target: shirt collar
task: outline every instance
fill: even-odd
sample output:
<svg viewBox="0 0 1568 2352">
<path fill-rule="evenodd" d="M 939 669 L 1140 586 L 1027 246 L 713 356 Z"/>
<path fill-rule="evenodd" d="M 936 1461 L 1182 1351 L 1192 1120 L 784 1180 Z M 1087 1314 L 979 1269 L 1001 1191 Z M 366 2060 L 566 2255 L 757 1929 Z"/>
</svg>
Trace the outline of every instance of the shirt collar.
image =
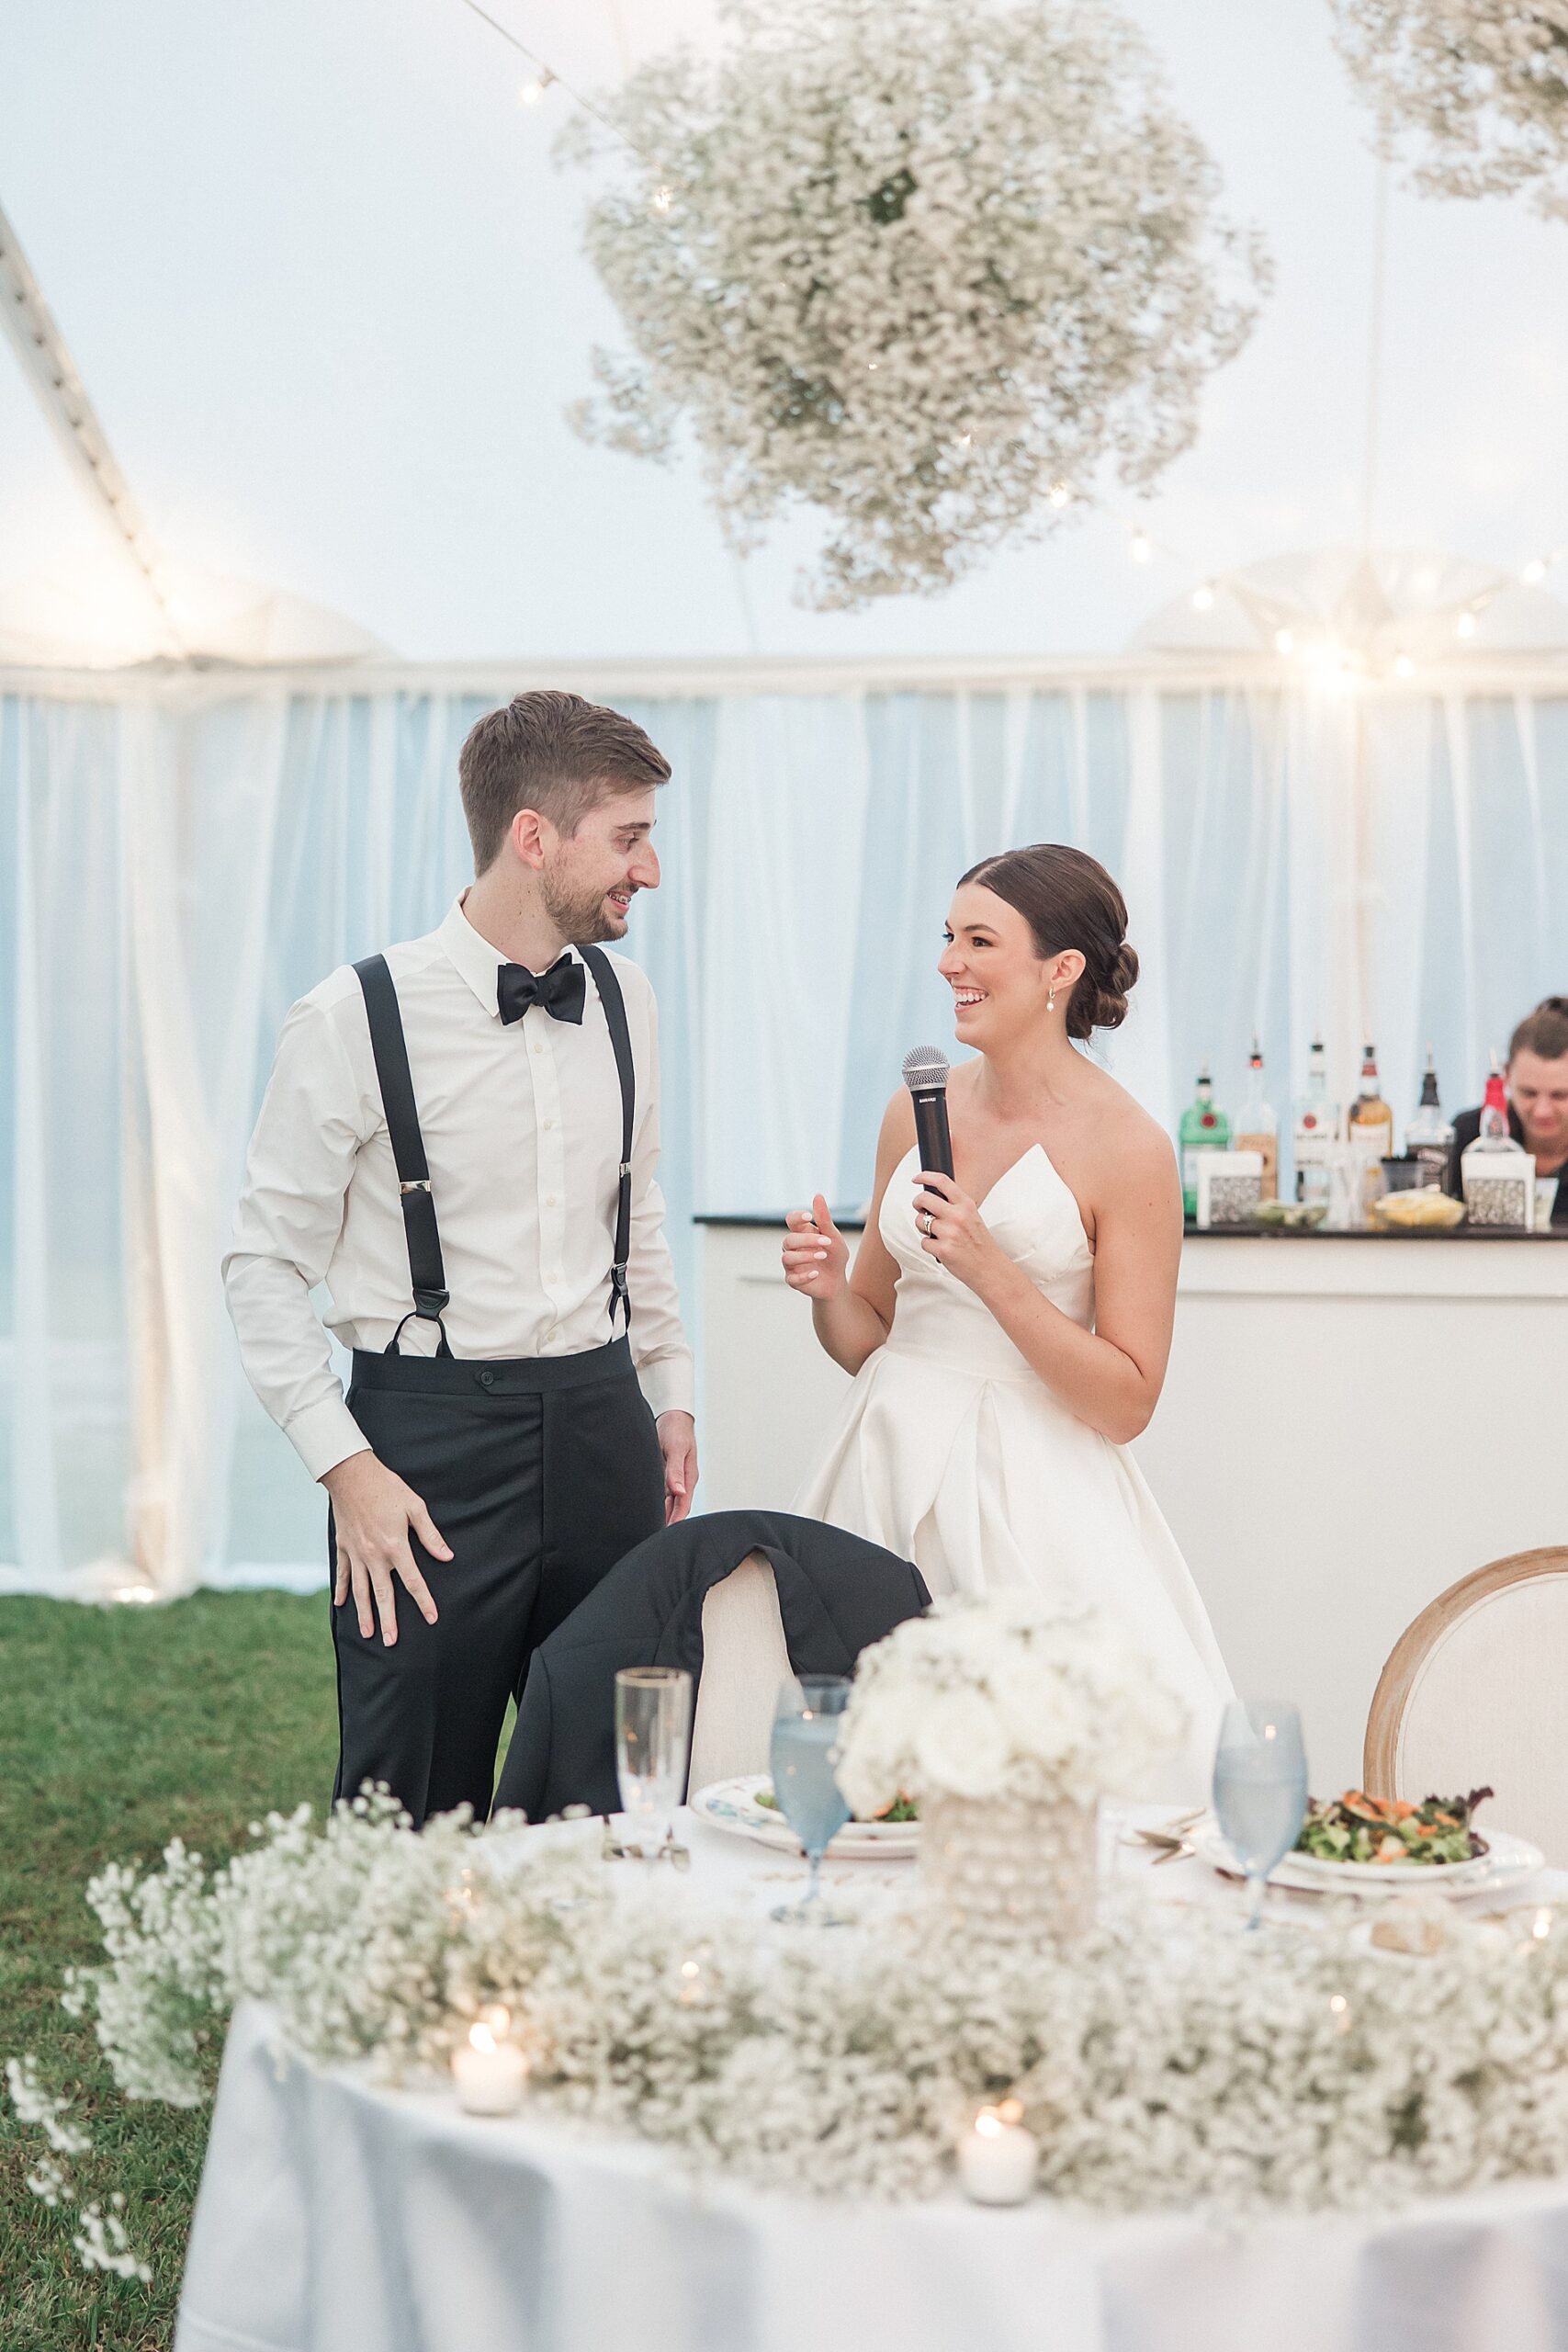
<svg viewBox="0 0 1568 2352">
<path fill-rule="evenodd" d="M 507 958 L 475 929 L 464 912 L 465 891 L 455 899 L 435 935 L 459 976 L 466 981 L 485 1011 L 499 1021 L 498 974 Z M 575 959 L 578 950 L 573 945 L 564 952 Z"/>
</svg>

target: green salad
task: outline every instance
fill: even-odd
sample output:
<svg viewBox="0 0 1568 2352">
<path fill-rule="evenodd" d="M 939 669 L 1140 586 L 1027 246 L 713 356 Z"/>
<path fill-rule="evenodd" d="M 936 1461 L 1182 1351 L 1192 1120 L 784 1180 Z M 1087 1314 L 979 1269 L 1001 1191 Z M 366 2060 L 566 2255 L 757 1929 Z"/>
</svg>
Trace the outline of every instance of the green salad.
<svg viewBox="0 0 1568 2352">
<path fill-rule="evenodd" d="M 900 1795 L 888 1806 L 873 1817 L 875 1821 L 895 1824 L 913 1822 L 919 1819 L 918 1804 L 912 1799 Z M 779 1810 L 778 1800 L 771 1786 L 757 1790 L 755 1793 L 756 1803 L 771 1809 Z"/>
<path fill-rule="evenodd" d="M 1391 1866 L 1456 1864 L 1468 1861 L 1487 1850 L 1471 1826 L 1475 1809 L 1495 1792 L 1488 1786 L 1454 1798 L 1427 1797 L 1418 1804 L 1372 1798 L 1359 1791 L 1349 1791 L 1335 1800 L 1311 1800 L 1295 1850 L 1327 1861 Z"/>
</svg>

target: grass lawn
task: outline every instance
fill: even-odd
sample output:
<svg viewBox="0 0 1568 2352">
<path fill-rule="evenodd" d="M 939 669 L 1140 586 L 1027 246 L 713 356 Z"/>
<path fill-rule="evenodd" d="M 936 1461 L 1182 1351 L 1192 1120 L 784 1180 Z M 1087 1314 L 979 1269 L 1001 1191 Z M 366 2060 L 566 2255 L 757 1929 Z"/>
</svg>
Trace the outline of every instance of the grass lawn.
<svg viewBox="0 0 1568 2352">
<path fill-rule="evenodd" d="M 56 1998 L 66 1966 L 100 1957 L 84 1886 L 104 1861 L 152 1856 L 175 1833 L 213 1860 L 245 1843 L 247 1824 L 266 1811 L 329 1798 L 336 1754 L 335 1691 L 325 1596 L 207 1593 L 162 1608 L 95 1609 L 33 1599 L 0 1598 L 0 2059 L 32 2050 L 47 2087 L 81 2086 L 78 2110 L 108 2161 L 88 2158 L 94 2196 L 123 2189 L 132 2245 L 153 2267 L 151 2286 L 83 2271 L 72 2248 L 66 2211 L 46 2210 L 23 2186 L 43 2143 L 5 2109 L 0 2119 L 0 2352 L 162 2352 L 170 2344 L 191 2206 L 199 2177 L 209 2113 L 125 2103 L 99 2059 L 90 2023 L 67 2018 Z"/>
</svg>

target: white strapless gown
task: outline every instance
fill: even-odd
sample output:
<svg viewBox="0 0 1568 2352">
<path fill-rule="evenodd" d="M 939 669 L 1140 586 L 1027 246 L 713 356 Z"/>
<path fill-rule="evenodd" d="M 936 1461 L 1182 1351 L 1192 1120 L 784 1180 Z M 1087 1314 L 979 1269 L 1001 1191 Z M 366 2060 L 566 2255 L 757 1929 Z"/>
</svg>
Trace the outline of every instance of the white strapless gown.
<svg viewBox="0 0 1568 2352">
<path fill-rule="evenodd" d="M 1166 1682 L 1190 1712 L 1188 1743 L 1154 1786 L 1126 1793 L 1195 1803 L 1206 1800 L 1220 1710 L 1232 1690 L 1201 1600 L 1176 1543 L 1130 1453 L 1094 1430 L 1052 1395 L 978 1297 L 921 1250 L 911 1182 L 919 1163 L 912 1149 L 886 1189 L 879 1230 L 899 1268 L 893 1329 L 856 1375 L 819 1464 L 793 1504 L 795 1512 L 846 1529 L 916 1563 L 933 1596 L 1021 1586 L 1081 1595 L 1115 1612 L 1140 1635 Z M 990 1232 L 1049 1300 L 1086 1329 L 1094 1324 L 1094 1262 L 1075 1197 L 1041 1145 L 1034 1145 L 1003 1174 L 981 1205 Z"/>
</svg>

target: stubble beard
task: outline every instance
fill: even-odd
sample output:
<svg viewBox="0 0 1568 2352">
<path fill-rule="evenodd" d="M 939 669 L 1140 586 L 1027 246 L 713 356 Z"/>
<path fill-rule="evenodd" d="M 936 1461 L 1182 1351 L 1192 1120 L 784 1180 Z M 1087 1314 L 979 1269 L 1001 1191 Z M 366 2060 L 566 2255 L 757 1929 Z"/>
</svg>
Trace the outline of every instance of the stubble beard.
<svg viewBox="0 0 1568 2352">
<path fill-rule="evenodd" d="M 607 892 L 603 891 L 592 896 L 581 888 L 574 889 L 547 876 L 543 877 L 541 894 L 546 910 L 563 937 L 575 944 L 599 944 L 624 936 L 625 923 L 615 919 L 609 911 Z"/>
</svg>

